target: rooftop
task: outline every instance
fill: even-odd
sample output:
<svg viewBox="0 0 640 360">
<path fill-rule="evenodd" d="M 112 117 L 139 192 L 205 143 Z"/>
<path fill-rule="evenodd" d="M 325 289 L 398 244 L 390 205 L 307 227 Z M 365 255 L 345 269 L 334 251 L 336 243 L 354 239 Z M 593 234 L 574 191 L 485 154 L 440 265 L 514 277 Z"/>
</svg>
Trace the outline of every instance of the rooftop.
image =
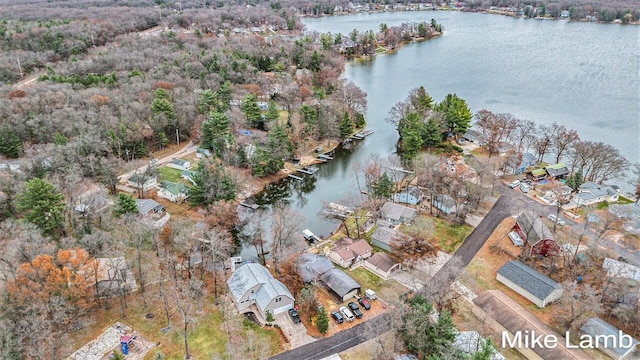
<svg viewBox="0 0 640 360">
<path fill-rule="evenodd" d="M 635 346 L 640 343 L 638 340 L 632 338 L 632 342 L 631 346 L 627 347 L 622 346 L 623 341 L 620 340 L 620 335 L 628 335 L 612 325 L 601 319 L 596 317 L 593 317 L 586 321 L 586 322 L 580 329 L 582 333 L 595 337 L 597 335 L 598 343 L 597 347 L 606 349 L 617 354 L 620 358 L 625 356 L 634 351 Z"/>
<path fill-rule="evenodd" d="M 539 217 L 532 213 L 527 212 L 519 215 L 516 219 L 517 224 L 523 232 L 525 236 L 526 240 L 530 246 L 533 246 L 542 240 L 547 239 L 554 239 L 554 235 L 549 229 L 542 221 Z"/>
<path fill-rule="evenodd" d="M 561 285 L 553 280 L 521 262 L 513 260 L 508 262 L 498 269 L 497 273 L 503 276 L 509 280 L 535 296 L 539 299 L 546 299 L 555 289 L 562 289 Z"/>
<path fill-rule="evenodd" d="M 374 254 L 371 258 L 367 259 L 368 262 L 373 265 L 386 272 L 387 272 L 400 262 L 388 254 L 383 252 L 379 252 Z"/>
<path fill-rule="evenodd" d="M 381 213 L 382 213 L 384 217 L 398 221 L 404 221 L 405 219 L 409 220 L 414 218 L 417 213 L 415 209 L 407 207 L 390 202 L 385 202 L 381 209 Z"/>
</svg>

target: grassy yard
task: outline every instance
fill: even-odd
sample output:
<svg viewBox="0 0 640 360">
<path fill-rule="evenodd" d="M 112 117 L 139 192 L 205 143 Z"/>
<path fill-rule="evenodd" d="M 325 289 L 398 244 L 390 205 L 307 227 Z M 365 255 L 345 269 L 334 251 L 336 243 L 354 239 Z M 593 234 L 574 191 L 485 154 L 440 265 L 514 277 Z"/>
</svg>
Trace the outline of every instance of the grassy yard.
<svg viewBox="0 0 640 360">
<path fill-rule="evenodd" d="M 360 284 L 363 290 L 370 289 L 379 292 L 382 287 L 385 286 L 385 281 L 364 268 L 360 267 L 352 271 L 346 271 L 349 276 L 350 276 Z"/>
<path fill-rule="evenodd" d="M 442 250 L 450 253 L 454 252 L 470 233 L 474 229 L 468 225 L 454 225 L 442 219 L 434 218 L 435 229 L 434 230 L 434 236 L 437 240 Z"/>
<path fill-rule="evenodd" d="M 158 181 L 159 183 L 164 180 L 176 183 L 182 183 L 190 187 L 193 185 L 189 182 L 181 177 L 181 171 L 176 169 L 171 168 L 167 166 L 163 166 L 158 168 L 159 177 Z"/>
</svg>

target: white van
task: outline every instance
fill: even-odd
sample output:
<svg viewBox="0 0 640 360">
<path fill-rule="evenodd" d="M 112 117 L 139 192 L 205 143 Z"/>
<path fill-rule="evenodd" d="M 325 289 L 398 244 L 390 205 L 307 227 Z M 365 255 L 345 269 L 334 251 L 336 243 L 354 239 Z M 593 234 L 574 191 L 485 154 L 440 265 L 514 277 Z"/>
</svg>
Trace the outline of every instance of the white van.
<svg viewBox="0 0 640 360">
<path fill-rule="evenodd" d="M 348 322 L 352 322 L 355 318 L 355 317 L 350 310 L 346 307 L 343 306 L 339 308 L 340 312 L 343 314 L 345 318 Z"/>
<path fill-rule="evenodd" d="M 524 193 L 528 193 L 529 191 L 529 185 L 523 182 L 520 185 L 520 190 Z"/>
</svg>

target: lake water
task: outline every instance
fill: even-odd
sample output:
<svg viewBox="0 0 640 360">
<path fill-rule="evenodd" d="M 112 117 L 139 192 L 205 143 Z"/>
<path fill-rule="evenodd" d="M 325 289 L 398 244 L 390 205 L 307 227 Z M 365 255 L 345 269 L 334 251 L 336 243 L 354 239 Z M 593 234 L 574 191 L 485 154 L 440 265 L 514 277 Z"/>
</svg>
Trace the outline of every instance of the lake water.
<svg viewBox="0 0 640 360">
<path fill-rule="evenodd" d="M 436 101 L 440 101 L 449 93 L 454 93 L 466 100 L 473 113 L 485 109 L 498 113 L 506 113 L 541 124 L 558 123 L 577 130 L 582 139 L 608 143 L 616 146 L 630 162 L 640 162 L 640 27 L 603 24 L 523 19 L 472 13 L 435 11 L 362 14 L 303 20 L 309 30 L 347 34 L 355 28 L 362 32 L 370 29 L 377 32 L 380 22 L 391 26 L 406 22 L 429 21 L 433 18 L 445 27 L 443 36 L 424 42 L 410 44 L 393 53 L 347 63 L 344 75 L 364 90 L 368 96 L 367 122 L 376 132 L 353 149 L 341 151 L 313 177 L 305 176 L 305 181 L 288 180 L 274 185 L 257 201 L 267 204 L 276 199 L 285 199 L 306 218 L 301 227 L 322 235 L 328 235 L 338 224 L 326 220 L 319 214 L 325 202 L 353 203 L 359 192 L 354 167 L 376 153 L 384 159 L 395 151 L 397 132 L 386 120 L 390 107 L 405 98 L 410 90 L 422 85 Z"/>
</svg>

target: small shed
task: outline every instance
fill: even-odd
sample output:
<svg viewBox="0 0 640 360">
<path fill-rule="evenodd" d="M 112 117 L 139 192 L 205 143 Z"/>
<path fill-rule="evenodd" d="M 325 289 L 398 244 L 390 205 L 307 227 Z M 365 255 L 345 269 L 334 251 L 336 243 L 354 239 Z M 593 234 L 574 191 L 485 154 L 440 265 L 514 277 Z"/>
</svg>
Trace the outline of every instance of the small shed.
<svg viewBox="0 0 640 360">
<path fill-rule="evenodd" d="M 526 298 L 541 308 L 558 299 L 562 296 L 563 290 L 562 286 L 553 280 L 521 262 L 513 260 L 506 263 L 497 271 L 497 280 Z"/>
<path fill-rule="evenodd" d="M 595 339 L 594 344 L 598 349 L 612 358 L 617 360 L 628 359 L 636 359 L 640 358 L 640 351 L 634 349 L 640 342 L 609 323 L 597 317 L 592 317 L 580 329 L 583 334 Z"/>
</svg>

